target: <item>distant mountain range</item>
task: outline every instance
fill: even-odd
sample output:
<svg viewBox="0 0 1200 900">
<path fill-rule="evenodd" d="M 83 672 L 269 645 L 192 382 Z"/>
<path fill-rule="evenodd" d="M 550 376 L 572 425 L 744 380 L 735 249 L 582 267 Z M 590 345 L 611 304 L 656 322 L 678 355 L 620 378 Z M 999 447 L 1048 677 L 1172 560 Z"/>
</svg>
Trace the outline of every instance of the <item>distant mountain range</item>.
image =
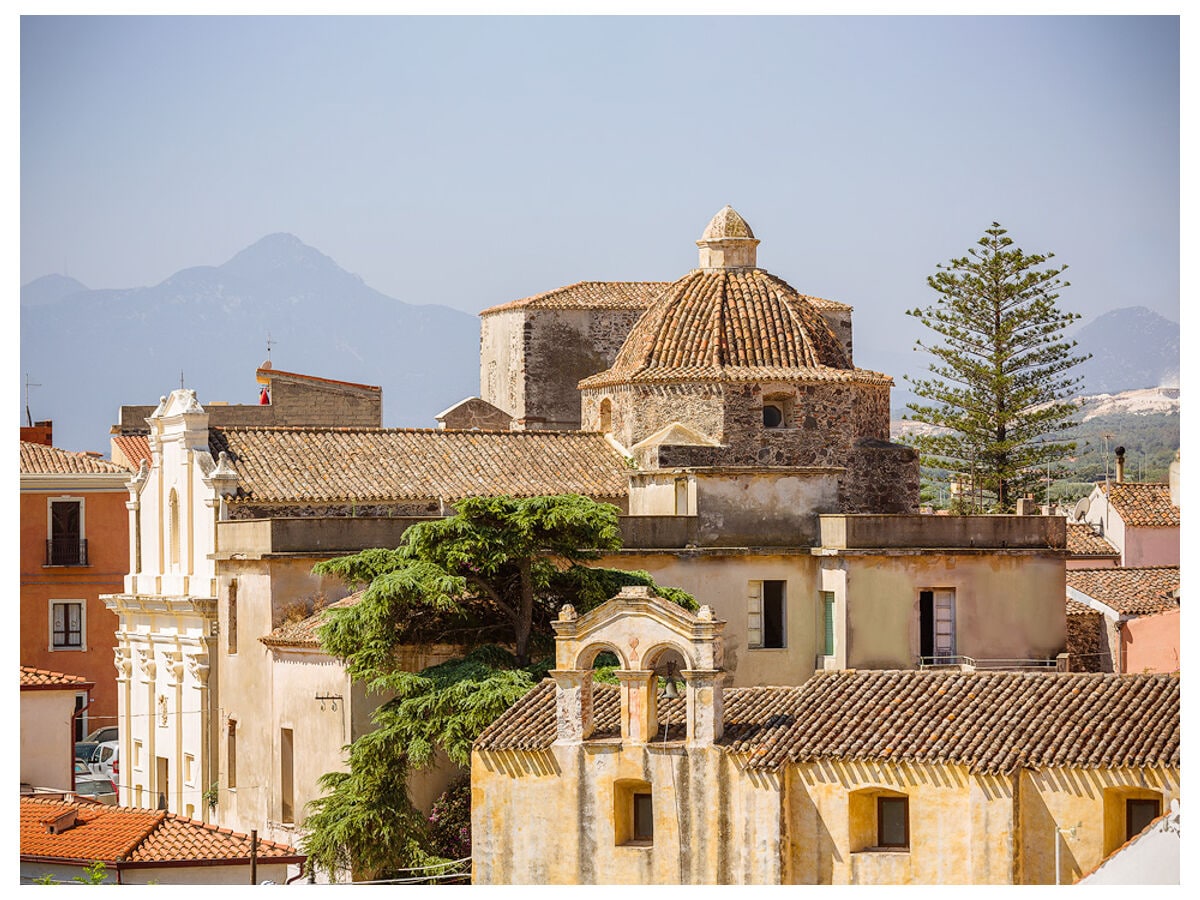
<svg viewBox="0 0 1200 900">
<path fill-rule="evenodd" d="M 379 292 L 291 234 L 267 235 L 220 266 L 186 268 L 153 287 L 93 291 L 71 277 L 51 274 L 31 282 L 21 289 L 21 377 L 39 385 L 30 394 L 33 418 L 54 420 L 56 444 L 68 449 L 108 451 L 108 430 L 121 404 L 152 404 L 179 384 L 182 370 L 185 386 L 195 388 L 201 402 L 254 403 L 259 395 L 253 372 L 266 357 L 267 334 L 275 341 L 272 359 L 276 369 L 382 386 L 385 426 L 433 427 L 435 413 L 478 391 L 478 318 L 442 305 L 413 305 Z M 1109 311 L 1074 331 L 1079 351 L 1094 355 L 1080 369 L 1088 396 L 1179 383 L 1179 326 L 1143 307 Z M 900 415 L 911 396 L 898 369 L 891 404 Z M 911 353 L 894 361 L 912 364 Z"/>
<path fill-rule="evenodd" d="M 276 342 L 271 356 L 276 369 L 383 386 L 384 425 L 434 427 L 434 414 L 463 398 L 478 394 L 479 325 L 476 317 L 444 306 L 409 304 L 379 292 L 291 234 L 272 234 L 245 249 L 221 266 L 184 269 L 154 287 L 93 291 L 74 279 L 52 274 L 25 285 L 21 292 L 21 376 L 40 386 L 29 392 L 33 419 L 53 419 L 55 443 L 67 449 L 109 451 L 108 434 L 121 404 L 152 404 L 181 383 L 196 390 L 200 402 L 255 403 L 259 394 L 254 371 L 266 358 L 267 334 Z"/>
</svg>

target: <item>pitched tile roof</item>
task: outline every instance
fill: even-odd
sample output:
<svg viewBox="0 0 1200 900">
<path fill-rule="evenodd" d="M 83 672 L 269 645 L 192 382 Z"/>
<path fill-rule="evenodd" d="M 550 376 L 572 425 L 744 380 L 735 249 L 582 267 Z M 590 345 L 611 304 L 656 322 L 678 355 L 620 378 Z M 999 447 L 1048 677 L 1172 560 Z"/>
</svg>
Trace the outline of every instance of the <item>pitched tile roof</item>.
<svg viewBox="0 0 1200 900">
<path fill-rule="evenodd" d="M 90 474 L 129 473 L 127 468 L 85 453 L 72 452 L 42 444 L 20 441 L 20 473 L 25 474 Z"/>
<path fill-rule="evenodd" d="M 125 457 L 135 470 L 142 460 L 150 461 L 151 457 L 148 434 L 123 434 L 111 436 L 111 442 Z"/>
<path fill-rule="evenodd" d="M 449 501 L 475 495 L 504 494 L 531 496 L 549 493 L 577 493 L 596 498 L 620 498 L 626 495 L 628 467 L 623 456 L 599 433 L 535 431 L 510 432 L 460 431 L 425 429 L 283 428 L 227 428 L 210 428 L 210 449 L 214 457 L 226 450 L 239 475 L 239 500 L 273 503 L 385 502 L 441 498 Z"/>
<path fill-rule="evenodd" d="M 1065 611 L 1068 616 L 1090 615 L 1101 616 L 1102 613 L 1090 606 L 1067 597 Z"/>
<path fill-rule="evenodd" d="M 583 281 L 517 300 L 494 306 L 479 312 L 480 316 L 516 309 L 570 309 L 639 310 L 647 308 L 660 293 L 669 286 L 671 282 L 624 282 Z"/>
<path fill-rule="evenodd" d="M 333 608 L 342 608 L 355 605 L 361 600 L 365 592 L 360 591 L 332 603 L 302 620 L 286 623 L 258 639 L 267 646 L 287 647 L 285 646 L 318 648 L 320 644 L 316 630 L 324 623 L 326 611 Z"/>
<path fill-rule="evenodd" d="M 249 861 L 250 836 L 169 813 L 23 795 L 20 799 L 20 856 L 83 862 L 98 860 L 108 863 L 129 862 L 169 862 L 191 860 Z M 295 849 L 279 843 L 259 840 L 258 855 L 263 859 L 296 861 L 301 858 Z M 48 833 L 46 824 L 74 811 L 76 824 L 59 834 Z"/>
<path fill-rule="evenodd" d="M 1009 772 L 1019 765 L 1036 768 L 1179 765 L 1180 711 L 1178 678 L 1166 675 L 1047 674 L 983 672 L 849 671 L 817 674 L 799 687 L 732 688 L 725 691 L 726 730 L 718 744 L 747 757 L 749 767 L 766 768 L 820 759 L 941 761 L 959 763 L 981 772 Z M 555 739 L 554 683 L 542 682 L 477 738 L 477 750 L 532 750 L 548 748 Z M 594 685 L 597 727 L 611 715 L 605 705 L 617 702 L 615 688 Z"/>
<path fill-rule="evenodd" d="M 20 684 L 22 689 L 44 687 L 71 687 L 94 684 L 84 676 L 68 674 L 21 665 L 20 670 Z"/>
<path fill-rule="evenodd" d="M 1108 501 L 1118 513 L 1126 526 L 1143 527 L 1167 527 L 1180 525 L 1180 508 L 1171 504 L 1170 485 L 1163 483 L 1142 483 L 1120 482 L 1107 485 Z M 1106 486 L 1101 484 L 1100 489 L 1105 492 Z"/>
<path fill-rule="evenodd" d="M 1144 615 L 1179 608 L 1179 601 L 1171 594 L 1180 588 L 1180 570 L 1178 566 L 1160 566 L 1156 567 L 1121 567 L 1066 570 L 1066 583 L 1069 592 L 1074 590 L 1106 605 L 1121 615 Z"/>
<path fill-rule="evenodd" d="M 633 382 L 658 382 L 672 380 L 739 380 L 762 379 L 871 381 L 891 385 L 888 376 L 852 368 L 840 343 L 815 307 L 784 281 L 760 269 L 697 269 L 672 284 L 636 322 L 610 369 L 581 381 L 581 389 Z"/>
<path fill-rule="evenodd" d="M 1087 557 L 1120 557 L 1119 551 L 1105 540 L 1102 536 L 1095 533 L 1091 525 L 1086 523 L 1067 523 L 1067 543 L 1066 548 L 1069 555 Z"/>
</svg>

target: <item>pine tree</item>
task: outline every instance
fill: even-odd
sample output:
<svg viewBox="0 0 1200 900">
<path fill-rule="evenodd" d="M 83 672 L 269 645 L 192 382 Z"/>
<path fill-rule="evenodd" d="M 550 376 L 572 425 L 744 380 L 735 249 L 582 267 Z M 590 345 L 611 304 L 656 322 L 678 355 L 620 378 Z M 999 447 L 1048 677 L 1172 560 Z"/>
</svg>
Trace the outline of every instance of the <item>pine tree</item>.
<svg viewBox="0 0 1200 900">
<path fill-rule="evenodd" d="M 930 403 L 910 403 L 908 418 L 938 427 L 935 433 L 913 437 L 912 443 L 922 452 L 925 464 L 969 474 L 973 485 L 994 498 L 996 510 L 1011 511 L 1019 497 L 1036 483 L 1047 462 L 1060 459 L 1075 447 L 1060 434 L 1077 424 L 1071 420 L 1077 408 L 1071 401 L 1083 379 L 1072 376 L 1071 369 L 1090 357 L 1072 353 L 1076 343 L 1063 338 L 1063 330 L 1079 316 L 1058 309 L 1059 291 L 1070 284 L 1058 278 L 1067 267 L 1047 267 L 1054 254 L 1025 254 L 996 222 L 964 257 L 951 260 L 926 280 L 939 296 L 931 305 L 907 311 L 940 337 L 940 343 L 928 344 L 918 340 L 916 348 L 932 354 L 928 378 L 907 378 L 916 394 Z"/>
<path fill-rule="evenodd" d="M 562 604 L 569 601 L 581 614 L 605 601 L 627 584 L 647 585 L 665 598 L 695 612 L 696 601 L 683 590 L 657 586 L 649 574 L 584 566 L 621 545 L 617 509 L 576 494 L 527 498 L 483 497 L 460 500 L 452 517 L 411 526 L 396 550 L 372 549 L 318 564 L 316 572 L 339 576 L 352 586 L 367 586 L 358 604 L 330 609 L 318 634 L 325 652 L 344 660 L 352 678 L 392 698 L 373 713 L 374 730 L 349 745 L 349 771 L 324 774 L 320 782 L 326 793 L 311 804 L 303 847 L 311 866 L 331 874 L 348 869 L 356 880 L 383 879 L 413 867 L 446 865 L 434 852 L 426 821 L 413 806 L 407 792 L 407 775 L 432 763 L 439 749 L 456 765 L 469 767 L 471 745 L 482 730 L 547 674 L 553 663 L 553 620 Z M 472 648 L 462 657 L 413 673 L 401 668 L 395 650 L 402 645 L 437 642 Z"/>
</svg>

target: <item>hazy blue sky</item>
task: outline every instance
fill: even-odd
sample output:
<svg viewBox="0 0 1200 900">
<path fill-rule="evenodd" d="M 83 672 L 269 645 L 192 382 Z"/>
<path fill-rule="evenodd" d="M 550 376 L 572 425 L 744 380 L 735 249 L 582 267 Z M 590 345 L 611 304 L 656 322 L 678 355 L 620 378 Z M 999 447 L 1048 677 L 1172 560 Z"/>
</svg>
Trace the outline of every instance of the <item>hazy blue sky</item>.
<svg viewBox="0 0 1200 900">
<path fill-rule="evenodd" d="M 937 263 L 964 252 L 995 219 L 1028 251 L 1052 250 L 1071 267 L 1064 305 L 1091 316 L 1116 307 L 1142 305 L 1179 320 L 1179 30 L 1176 18 L 23 18 L 21 27 L 21 282 L 64 271 L 92 288 L 150 285 L 189 265 L 219 264 L 267 232 L 290 231 L 382 291 L 407 302 L 444 304 L 471 311 L 582 279 L 673 280 L 696 264 L 695 240 L 712 214 L 729 202 L 745 216 L 760 238 L 759 263 L 801 290 L 855 305 L 856 347 L 909 349 L 916 325 L 902 311 L 929 298 L 923 279 Z"/>
</svg>

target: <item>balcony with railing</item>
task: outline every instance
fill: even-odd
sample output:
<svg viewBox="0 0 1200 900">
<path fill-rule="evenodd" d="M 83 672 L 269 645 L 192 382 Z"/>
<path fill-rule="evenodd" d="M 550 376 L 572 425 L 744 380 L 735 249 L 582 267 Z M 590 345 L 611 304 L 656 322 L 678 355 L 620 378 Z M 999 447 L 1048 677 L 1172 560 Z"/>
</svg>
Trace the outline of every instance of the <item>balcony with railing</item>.
<svg viewBox="0 0 1200 900">
<path fill-rule="evenodd" d="M 1011 659 L 993 658 L 983 659 L 962 655 L 949 655 L 921 656 L 917 658 L 917 667 L 922 670 L 955 670 L 967 672 L 980 671 L 1024 672 L 1064 672 L 1070 670 L 1068 654 L 1062 653 L 1053 658 Z"/>
<path fill-rule="evenodd" d="M 48 539 L 46 543 L 46 566 L 88 566 L 88 554 L 87 539 L 70 538 L 58 538 Z"/>
</svg>

